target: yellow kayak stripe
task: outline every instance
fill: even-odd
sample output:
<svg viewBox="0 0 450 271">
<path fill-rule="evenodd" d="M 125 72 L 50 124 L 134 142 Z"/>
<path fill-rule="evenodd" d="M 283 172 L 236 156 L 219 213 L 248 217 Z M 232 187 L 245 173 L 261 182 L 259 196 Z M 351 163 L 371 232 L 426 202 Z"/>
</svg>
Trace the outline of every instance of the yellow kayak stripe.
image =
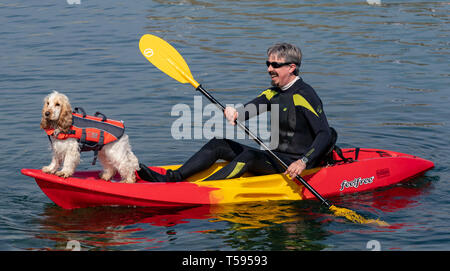
<svg viewBox="0 0 450 271">
<path fill-rule="evenodd" d="M 186 180 L 199 186 L 204 187 L 217 188 L 210 192 L 210 204 L 224 204 L 250 202 L 278 200 L 303 200 L 302 194 L 303 186 L 292 180 L 287 176 L 283 174 L 276 174 L 257 176 L 253 176 L 247 173 L 238 178 L 209 181 L 202 181 L 225 166 L 228 162 L 221 162 L 215 164 L 209 169 L 194 175 Z M 312 175 L 322 168 L 317 168 L 309 169 L 302 172 L 302 176 Z M 173 165 L 171 166 L 163 166 L 163 168 L 174 170 L 182 165 Z"/>
</svg>

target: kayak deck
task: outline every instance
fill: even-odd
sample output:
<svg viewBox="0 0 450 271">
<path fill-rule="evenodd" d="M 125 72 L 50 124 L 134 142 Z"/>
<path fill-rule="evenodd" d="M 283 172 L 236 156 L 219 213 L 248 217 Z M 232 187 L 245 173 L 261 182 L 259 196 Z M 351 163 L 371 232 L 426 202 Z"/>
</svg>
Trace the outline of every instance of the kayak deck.
<svg viewBox="0 0 450 271">
<path fill-rule="evenodd" d="M 78 171 L 71 177 L 65 179 L 54 175 L 44 173 L 37 169 L 21 169 L 22 174 L 33 177 L 43 192 L 55 203 L 65 209 L 70 209 L 94 206 L 116 206 L 171 207 L 193 205 L 237 203 L 276 200 L 293 200 L 314 199 L 313 195 L 296 180 L 292 180 L 282 174 L 276 174 L 260 176 L 253 176 L 247 173 L 239 178 L 226 180 L 208 181 L 202 181 L 227 163 L 223 162 L 214 164 L 211 168 L 188 178 L 186 182 L 170 183 L 155 183 L 139 180 L 134 184 L 118 183 L 120 175 L 115 177 L 110 183 L 98 178 L 99 171 Z M 305 170 L 301 176 L 320 194 L 325 197 L 361 192 L 387 186 L 410 179 L 422 174 L 435 166 L 432 162 L 415 156 L 391 151 L 372 149 L 343 149 L 344 156 L 348 158 L 358 158 L 353 162 L 345 163 L 341 162 L 330 166 Z M 172 165 L 152 168 L 163 173 L 167 169 L 175 169 L 181 165 Z"/>
</svg>

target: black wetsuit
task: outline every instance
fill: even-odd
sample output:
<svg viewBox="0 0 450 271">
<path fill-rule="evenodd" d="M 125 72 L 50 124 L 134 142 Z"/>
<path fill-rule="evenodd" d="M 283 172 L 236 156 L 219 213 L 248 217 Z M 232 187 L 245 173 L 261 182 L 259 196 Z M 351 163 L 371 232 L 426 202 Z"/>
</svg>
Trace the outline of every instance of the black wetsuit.
<svg viewBox="0 0 450 271">
<path fill-rule="evenodd" d="M 268 110 L 275 109 L 277 103 L 279 112 L 279 131 L 270 131 L 274 133 L 278 133 L 279 145 L 272 151 L 288 165 L 304 156 L 308 159 L 307 168 L 311 168 L 318 163 L 329 147 L 331 140 L 331 132 L 323 109 L 322 102 L 312 87 L 307 84 L 300 78 L 290 87 L 284 91 L 278 88 L 271 88 L 266 90 L 243 107 L 237 109 L 240 122 L 255 116 L 243 109 L 250 104 L 256 105 L 256 114 L 264 113 L 259 111 L 262 107 Z M 207 180 L 214 180 L 236 178 L 249 171 L 256 175 L 274 174 L 284 172 L 283 167 L 265 151 L 243 145 L 231 140 L 214 138 L 205 145 L 182 166 L 177 170 L 168 172 L 165 176 L 153 172 L 141 164 L 141 171 L 138 172 L 141 178 L 156 181 L 180 181 L 198 172 L 208 168 L 219 159 L 230 161 L 225 167 L 210 176 Z M 259 107 L 263 104 L 268 106 Z"/>
</svg>

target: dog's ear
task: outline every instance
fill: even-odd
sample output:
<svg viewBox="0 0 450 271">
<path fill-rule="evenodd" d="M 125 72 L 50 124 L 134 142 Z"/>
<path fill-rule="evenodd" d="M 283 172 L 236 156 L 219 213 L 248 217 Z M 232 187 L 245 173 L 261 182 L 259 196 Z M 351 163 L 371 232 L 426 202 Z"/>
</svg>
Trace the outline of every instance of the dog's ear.
<svg viewBox="0 0 450 271">
<path fill-rule="evenodd" d="M 49 129 L 49 122 L 48 122 L 46 117 L 45 116 L 45 112 L 47 111 L 48 97 L 48 95 L 44 100 L 44 104 L 42 110 L 41 117 L 40 128 L 43 129 Z"/>
<path fill-rule="evenodd" d="M 44 130 L 47 129 L 49 129 L 49 127 L 50 129 L 49 124 L 46 118 L 42 115 L 40 124 L 40 128 Z"/>
<path fill-rule="evenodd" d="M 68 131 L 72 124 L 72 111 L 70 103 L 67 101 L 65 101 L 61 103 L 61 110 L 60 115 L 58 121 L 58 125 L 59 129 L 63 132 L 68 132 Z"/>
</svg>

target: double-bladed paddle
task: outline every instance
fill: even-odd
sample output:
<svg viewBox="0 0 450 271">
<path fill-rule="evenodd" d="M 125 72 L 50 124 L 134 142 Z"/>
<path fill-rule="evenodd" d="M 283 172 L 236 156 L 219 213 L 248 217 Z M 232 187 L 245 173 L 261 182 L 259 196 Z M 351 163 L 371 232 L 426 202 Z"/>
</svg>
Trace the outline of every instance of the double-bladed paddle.
<svg viewBox="0 0 450 271">
<path fill-rule="evenodd" d="M 190 83 L 196 90 L 201 92 L 204 96 L 223 111 L 225 110 L 225 107 L 213 97 L 194 79 L 186 62 L 176 49 L 164 40 L 156 36 L 148 34 L 146 34 L 141 37 L 139 44 L 140 51 L 146 58 L 150 62 L 159 69 L 174 79 L 181 83 Z M 383 221 L 371 219 L 366 219 L 355 212 L 351 210 L 333 205 L 327 200 L 325 199 L 298 174 L 295 178 L 303 184 L 317 199 L 337 216 L 342 216 L 353 222 L 362 224 L 369 223 L 375 223 L 381 226 L 387 226 L 388 224 Z M 244 130 L 247 135 L 248 135 L 261 146 L 275 159 L 280 163 L 285 170 L 288 168 L 288 165 L 275 154 L 269 148 L 259 137 L 254 134 L 243 124 L 237 120 L 236 121 L 237 126 Z"/>
</svg>

